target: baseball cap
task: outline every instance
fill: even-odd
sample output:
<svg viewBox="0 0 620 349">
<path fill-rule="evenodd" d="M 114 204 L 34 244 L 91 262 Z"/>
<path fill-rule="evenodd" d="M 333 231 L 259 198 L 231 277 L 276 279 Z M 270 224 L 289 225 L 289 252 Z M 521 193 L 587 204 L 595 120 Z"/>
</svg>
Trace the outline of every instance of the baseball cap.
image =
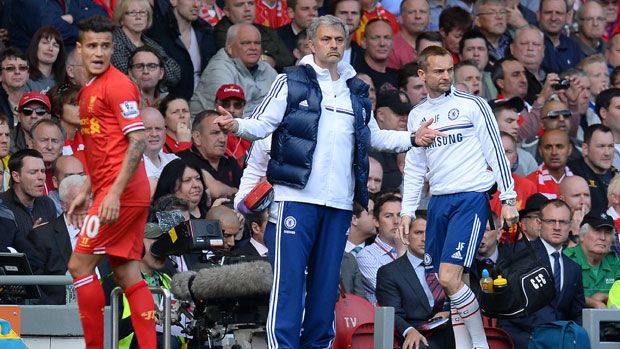
<svg viewBox="0 0 620 349">
<path fill-rule="evenodd" d="M 503 108 L 507 107 L 516 111 L 517 112 L 521 112 L 525 107 L 524 101 L 519 97 L 512 97 L 514 98 L 506 99 L 503 98 L 499 99 L 495 99 L 488 102 L 492 110 L 495 111 L 496 109 Z"/>
<path fill-rule="evenodd" d="M 160 236 L 164 234 L 163 230 L 161 228 L 158 224 L 154 223 L 147 223 L 145 227 L 144 236 L 144 238 L 155 239 L 159 238 Z"/>
<path fill-rule="evenodd" d="M 413 107 L 408 97 L 405 92 L 395 90 L 380 91 L 377 97 L 376 108 L 384 107 L 388 107 L 397 114 L 404 115 L 402 114 L 408 115 Z"/>
<path fill-rule="evenodd" d="M 523 217 L 527 214 L 535 211 L 539 211 L 543 205 L 544 204 L 550 200 L 545 196 L 544 195 L 539 193 L 534 193 L 536 194 L 531 195 L 526 201 L 525 207 L 521 210 L 519 212 L 519 216 Z"/>
<path fill-rule="evenodd" d="M 51 109 L 51 104 L 49 99 L 46 95 L 41 93 L 37 91 L 31 91 L 23 94 L 19 101 L 18 106 L 18 111 L 22 109 L 25 105 L 34 101 L 37 101 L 43 103 L 47 108 L 49 112 Z"/>
<path fill-rule="evenodd" d="M 238 98 L 245 101 L 244 91 L 241 86 L 234 84 L 224 84 L 217 90 L 216 95 L 216 100 L 225 100 L 231 98 Z"/>
<path fill-rule="evenodd" d="M 600 210 L 592 210 L 587 213 L 584 217 L 580 226 L 583 226 L 584 224 L 588 224 L 594 228 L 610 227 L 612 230 L 615 226 L 614 222 L 611 216 L 604 211 Z"/>
</svg>

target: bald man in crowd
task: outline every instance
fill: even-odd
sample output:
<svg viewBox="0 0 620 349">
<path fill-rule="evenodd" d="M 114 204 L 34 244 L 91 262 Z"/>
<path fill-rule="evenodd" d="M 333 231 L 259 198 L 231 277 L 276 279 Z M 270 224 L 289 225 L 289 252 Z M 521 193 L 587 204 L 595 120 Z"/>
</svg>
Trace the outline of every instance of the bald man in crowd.
<svg viewBox="0 0 620 349">
<path fill-rule="evenodd" d="M 591 209 L 591 195 L 589 186 L 585 179 L 579 176 L 573 175 L 575 176 L 566 177 L 560 185 L 560 193 L 559 198 L 566 202 L 569 206 L 573 213 L 570 232 L 571 232 L 570 238 L 576 238 L 580 230 L 580 227 L 584 217 Z"/>
<path fill-rule="evenodd" d="M 53 162 L 51 167 L 52 173 L 52 177 L 51 179 L 55 190 L 49 192 L 48 197 L 52 199 L 56 205 L 57 213 L 59 216 L 64 212 L 62 207 L 58 189 L 63 179 L 72 175 L 84 175 L 85 171 L 82 163 L 77 157 L 64 155 L 61 156 Z"/>
<path fill-rule="evenodd" d="M 236 236 L 241 232 L 242 226 L 237 214 L 231 209 L 225 206 L 214 206 L 208 212 L 206 218 L 208 220 L 218 220 L 220 223 L 224 239 L 224 247 L 228 253 L 235 245 Z"/>
<path fill-rule="evenodd" d="M 383 168 L 380 162 L 375 158 L 369 155 L 369 172 L 367 186 L 369 193 L 374 194 L 378 193 L 381 189 L 383 178 Z"/>
<path fill-rule="evenodd" d="M 526 177 L 537 186 L 537 191 L 551 199 L 557 198 L 559 194 L 559 185 L 565 178 L 572 175 L 572 173 L 566 164 L 572 151 L 572 146 L 566 132 L 561 129 L 553 129 L 545 131 L 538 144 L 538 150 L 544 162 L 536 170 Z"/>
</svg>

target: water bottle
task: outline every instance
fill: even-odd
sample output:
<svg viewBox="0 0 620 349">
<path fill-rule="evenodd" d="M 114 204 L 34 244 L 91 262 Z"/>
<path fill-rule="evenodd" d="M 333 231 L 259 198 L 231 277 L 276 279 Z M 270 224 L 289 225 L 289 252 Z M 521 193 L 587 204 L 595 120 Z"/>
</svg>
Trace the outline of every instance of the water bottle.
<svg viewBox="0 0 620 349">
<path fill-rule="evenodd" d="M 503 275 L 498 275 L 498 276 L 493 282 L 493 287 L 496 293 L 497 291 L 498 293 L 503 291 L 508 287 L 506 279 L 501 276 Z"/>
<path fill-rule="evenodd" d="M 487 269 L 483 269 L 482 272 L 482 277 L 480 281 L 480 284 L 482 292 L 487 293 L 493 293 L 494 291 L 494 284 L 493 286 L 494 281 L 490 276 L 489 272 Z"/>
</svg>

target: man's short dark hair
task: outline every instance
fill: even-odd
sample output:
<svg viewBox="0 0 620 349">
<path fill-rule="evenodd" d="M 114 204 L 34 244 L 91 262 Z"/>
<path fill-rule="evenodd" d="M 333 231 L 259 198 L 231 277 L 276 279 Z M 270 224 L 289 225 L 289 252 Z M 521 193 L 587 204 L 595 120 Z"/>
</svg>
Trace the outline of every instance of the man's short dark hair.
<svg viewBox="0 0 620 349">
<path fill-rule="evenodd" d="M 331 3 L 329 9 L 329 14 L 335 15 L 335 12 L 338 5 L 342 2 L 347 1 L 352 1 L 350 0 L 335 0 L 330 2 Z M 360 18 L 362 15 L 362 5 L 360 1 L 354 0 L 357 4 L 358 3 L 360 11 Z"/>
<path fill-rule="evenodd" d="M 201 127 L 201 124 L 203 120 L 209 117 L 214 117 L 220 116 L 218 112 L 214 110 L 203 110 L 196 115 L 194 121 L 193 119 L 191 130 L 192 132 L 199 131 L 200 131 Z"/>
<path fill-rule="evenodd" d="M 608 110 L 612 99 L 616 97 L 620 97 L 620 88 L 611 88 L 600 92 L 595 101 L 595 109 L 596 113 L 600 116 L 600 110 L 603 108 Z"/>
<path fill-rule="evenodd" d="M 79 31 L 79 36 L 78 41 L 82 42 L 83 38 L 83 34 L 87 32 L 100 33 L 104 33 L 109 32 L 111 35 L 115 29 L 113 24 L 109 18 L 101 15 L 96 15 L 87 18 L 79 22 L 77 26 Z"/>
<path fill-rule="evenodd" d="M 557 199 L 552 199 L 548 201 L 541 205 L 540 209 L 541 217 L 542 219 L 544 209 L 549 206 L 553 206 L 557 208 L 564 207 L 568 209 L 570 213 L 569 216 L 572 217 L 572 210 L 568 204 L 564 201 L 556 198 Z"/>
<path fill-rule="evenodd" d="M 455 65 L 454 70 L 455 79 L 455 83 L 459 83 L 463 81 L 457 81 L 456 78 L 456 72 L 460 70 L 461 68 L 469 66 L 474 68 L 479 71 L 481 71 L 480 70 L 475 62 L 471 60 L 461 60 L 460 62 Z"/>
<path fill-rule="evenodd" d="M 569 12 L 571 8 L 566 0 L 562 1 L 564 2 L 567 14 Z M 542 10 L 544 2 L 546 2 L 546 0 L 540 0 L 539 8 L 538 12 L 540 12 Z"/>
<path fill-rule="evenodd" d="M 436 46 L 430 46 L 425 48 L 422 52 L 418 54 L 417 62 L 421 70 L 425 71 L 428 67 L 428 58 L 432 56 L 451 56 L 450 52 L 446 49 L 442 47 Z"/>
<path fill-rule="evenodd" d="M 148 45 L 143 45 L 143 46 L 136 48 L 131 54 L 128 60 L 128 67 L 132 68 L 131 67 L 134 58 L 138 53 L 142 52 L 146 52 L 151 53 L 156 56 L 156 57 L 159 62 L 160 67 L 164 68 L 164 63 L 163 58 L 159 52 L 155 49 L 152 47 Z"/>
<path fill-rule="evenodd" d="M 584 143 L 590 145 L 593 135 L 596 131 L 599 131 L 605 133 L 610 133 L 612 132 L 610 128 L 602 124 L 594 124 L 587 127 L 584 133 Z"/>
<path fill-rule="evenodd" d="M 397 202 L 401 203 L 402 201 L 402 197 L 389 192 L 387 193 L 378 193 L 375 197 L 375 205 L 373 211 L 373 216 L 378 220 L 380 216 L 381 208 L 382 210 L 383 205 L 389 202 Z"/>
<path fill-rule="evenodd" d="M 8 47 L 1 51 L 0 59 L 0 63 L 4 62 L 4 60 L 12 58 L 18 58 L 23 60 L 27 62 L 27 58 L 24 52 L 18 48 L 14 47 Z"/>
<path fill-rule="evenodd" d="M 439 17 L 439 29 L 444 31 L 446 35 L 452 31 L 455 30 L 461 29 L 462 31 L 466 31 L 471 28 L 473 22 L 470 13 L 462 8 L 457 6 L 443 9 Z"/>
<path fill-rule="evenodd" d="M 491 73 L 491 78 L 494 85 L 497 89 L 499 91 L 502 89 L 497 85 L 497 80 L 503 80 L 505 77 L 505 73 L 503 69 L 503 63 L 506 62 L 518 62 L 518 60 L 512 57 L 506 57 L 497 61 L 493 66 Z"/>
<path fill-rule="evenodd" d="M 23 161 L 25 157 L 30 157 L 39 158 L 43 161 L 43 156 L 39 151 L 32 149 L 22 149 L 12 154 L 8 162 L 8 167 L 10 172 L 20 172 L 23 167 Z"/>
<path fill-rule="evenodd" d="M 420 53 L 419 52 L 419 49 L 421 41 L 425 40 L 433 42 L 442 42 L 443 44 L 443 39 L 440 33 L 435 31 L 431 32 L 425 32 L 418 35 L 415 41 L 415 46 L 416 52 Z"/>
<path fill-rule="evenodd" d="M 65 82 L 60 84 L 53 87 L 47 94 L 50 99 L 52 108 L 50 112 L 52 116 L 56 118 L 61 119 L 63 113 L 63 109 L 64 105 L 69 104 L 77 105 L 78 101 L 77 96 L 81 88 L 82 87 L 69 82 Z"/>
<path fill-rule="evenodd" d="M 484 35 L 477 29 L 471 29 L 464 33 L 464 34 L 459 44 L 459 51 L 462 55 L 463 52 L 464 46 L 466 40 L 479 39 L 483 39 L 486 44 L 486 39 Z"/>
<path fill-rule="evenodd" d="M 8 116 L 3 113 L 0 112 L 0 125 L 2 125 L 7 124 L 11 129 L 13 125 L 10 125 L 9 122 Z"/>
<path fill-rule="evenodd" d="M 353 207 L 352 211 L 353 215 L 354 216 L 358 218 L 360 217 L 362 213 L 366 211 L 360 203 L 356 201 L 353 202 Z"/>
<path fill-rule="evenodd" d="M 427 213 L 427 211 L 425 210 L 416 210 L 415 213 L 415 220 L 412 221 L 412 222 L 418 219 L 421 219 L 428 220 Z"/>
<path fill-rule="evenodd" d="M 185 100 L 187 102 L 185 98 L 180 95 L 173 93 L 169 93 L 159 101 L 157 108 L 165 119 L 166 117 L 166 112 L 170 103 L 176 100 L 181 99 Z"/>
<path fill-rule="evenodd" d="M 411 62 L 403 65 L 398 71 L 398 87 L 403 89 L 407 87 L 406 86 L 410 77 L 419 77 L 418 71 L 419 69 L 417 62 Z"/>
<path fill-rule="evenodd" d="M 259 213 L 247 215 L 245 217 L 245 221 L 248 227 L 251 229 L 252 223 L 255 223 L 260 226 L 261 225 L 267 220 L 268 220 L 268 217 L 265 217 L 265 211 L 269 210 L 268 208 L 264 210 L 259 212 Z"/>
<path fill-rule="evenodd" d="M 295 48 L 296 48 L 301 51 L 303 47 L 302 47 L 304 42 L 307 38 L 307 33 L 305 29 L 298 33 L 295 39 Z"/>
</svg>

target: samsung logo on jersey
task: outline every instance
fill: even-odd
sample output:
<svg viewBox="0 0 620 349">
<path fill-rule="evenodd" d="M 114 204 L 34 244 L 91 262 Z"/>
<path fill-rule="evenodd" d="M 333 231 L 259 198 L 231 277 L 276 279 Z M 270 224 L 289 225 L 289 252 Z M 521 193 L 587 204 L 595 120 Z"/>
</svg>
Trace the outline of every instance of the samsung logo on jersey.
<svg viewBox="0 0 620 349">
<path fill-rule="evenodd" d="M 436 137 L 432 145 L 428 147 L 430 149 L 445 145 L 447 145 L 461 142 L 463 141 L 463 137 L 462 133 L 458 133 L 456 134 L 449 134 L 448 137 Z"/>
</svg>

